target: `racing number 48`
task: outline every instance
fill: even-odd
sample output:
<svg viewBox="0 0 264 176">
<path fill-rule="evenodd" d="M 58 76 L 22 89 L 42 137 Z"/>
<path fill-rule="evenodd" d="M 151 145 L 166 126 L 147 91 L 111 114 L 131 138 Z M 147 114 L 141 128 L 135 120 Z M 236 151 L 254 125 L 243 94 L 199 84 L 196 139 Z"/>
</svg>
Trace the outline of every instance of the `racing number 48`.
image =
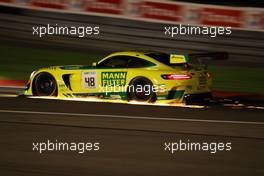
<svg viewBox="0 0 264 176">
<path fill-rule="evenodd" d="M 86 77 L 85 80 L 85 84 L 86 82 L 88 86 L 91 87 L 95 86 L 95 81 L 94 77 Z"/>
<path fill-rule="evenodd" d="M 96 89 L 97 87 L 97 76 L 96 72 L 84 72 L 82 75 L 83 84 L 83 88 L 86 89 Z"/>
</svg>

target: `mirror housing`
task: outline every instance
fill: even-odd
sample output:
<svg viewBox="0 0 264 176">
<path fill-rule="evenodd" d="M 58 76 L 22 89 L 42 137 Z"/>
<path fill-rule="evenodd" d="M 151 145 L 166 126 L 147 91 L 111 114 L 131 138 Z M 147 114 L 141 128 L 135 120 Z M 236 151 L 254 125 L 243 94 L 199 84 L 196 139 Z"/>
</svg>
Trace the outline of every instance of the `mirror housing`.
<svg viewBox="0 0 264 176">
<path fill-rule="evenodd" d="M 98 63 L 94 62 L 93 61 L 92 66 L 96 67 L 98 65 L 96 64 Z"/>
</svg>

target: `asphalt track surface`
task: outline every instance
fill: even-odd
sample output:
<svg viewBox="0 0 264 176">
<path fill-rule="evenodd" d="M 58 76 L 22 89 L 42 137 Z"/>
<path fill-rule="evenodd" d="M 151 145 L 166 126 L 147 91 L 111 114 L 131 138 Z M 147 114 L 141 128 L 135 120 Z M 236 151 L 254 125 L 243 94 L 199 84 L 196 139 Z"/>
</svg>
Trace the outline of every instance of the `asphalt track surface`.
<svg viewBox="0 0 264 176">
<path fill-rule="evenodd" d="M 153 175 L 226 175 L 264 175 L 264 127 L 263 110 L 251 109 L 242 109 L 218 107 L 212 107 L 199 109 L 193 108 L 120 104 L 39 99 L 9 98 L 0 98 L 0 167 L 1 175 L 37 175 L 95 175 Z M 41 154 L 33 149 L 32 143 L 46 141 L 48 140 L 70 142 L 100 142 L 100 151 L 87 151 L 80 155 L 75 151 L 46 151 Z M 232 142 L 232 151 L 219 151 L 213 154 L 207 151 L 178 151 L 173 154 L 165 150 L 164 142 L 177 142 L 180 140 L 198 142 Z"/>
</svg>

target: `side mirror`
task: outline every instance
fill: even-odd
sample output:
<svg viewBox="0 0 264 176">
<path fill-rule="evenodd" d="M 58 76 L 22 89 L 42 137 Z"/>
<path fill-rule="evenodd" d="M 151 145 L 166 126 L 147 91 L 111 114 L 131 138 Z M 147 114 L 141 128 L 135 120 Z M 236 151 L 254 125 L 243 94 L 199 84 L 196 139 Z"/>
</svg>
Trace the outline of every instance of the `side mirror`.
<svg viewBox="0 0 264 176">
<path fill-rule="evenodd" d="M 92 66 L 96 67 L 98 65 L 96 64 L 98 63 L 94 62 L 93 61 Z"/>
</svg>

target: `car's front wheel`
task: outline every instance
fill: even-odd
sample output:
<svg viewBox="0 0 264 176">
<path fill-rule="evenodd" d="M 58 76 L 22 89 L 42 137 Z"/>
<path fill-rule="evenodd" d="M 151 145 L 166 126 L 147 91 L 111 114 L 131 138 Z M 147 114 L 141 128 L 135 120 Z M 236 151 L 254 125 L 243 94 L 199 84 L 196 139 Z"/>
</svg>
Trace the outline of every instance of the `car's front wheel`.
<svg viewBox="0 0 264 176">
<path fill-rule="evenodd" d="M 35 78 L 33 84 L 33 95 L 38 96 L 56 96 L 57 94 L 57 84 L 55 79 L 50 73 L 45 72 L 38 74 Z"/>
<path fill-rule="evenodd" d="M 128 96 L 128 100 L 134 100 L 144 102 L 152 102 L 156 101 L 156 94 L 154 91 L 153 87 L 153 83 L 148 79 L 144 77 L 137 77 L 133 79 L 129 85 L 127 92 Z"/>
</svg>

